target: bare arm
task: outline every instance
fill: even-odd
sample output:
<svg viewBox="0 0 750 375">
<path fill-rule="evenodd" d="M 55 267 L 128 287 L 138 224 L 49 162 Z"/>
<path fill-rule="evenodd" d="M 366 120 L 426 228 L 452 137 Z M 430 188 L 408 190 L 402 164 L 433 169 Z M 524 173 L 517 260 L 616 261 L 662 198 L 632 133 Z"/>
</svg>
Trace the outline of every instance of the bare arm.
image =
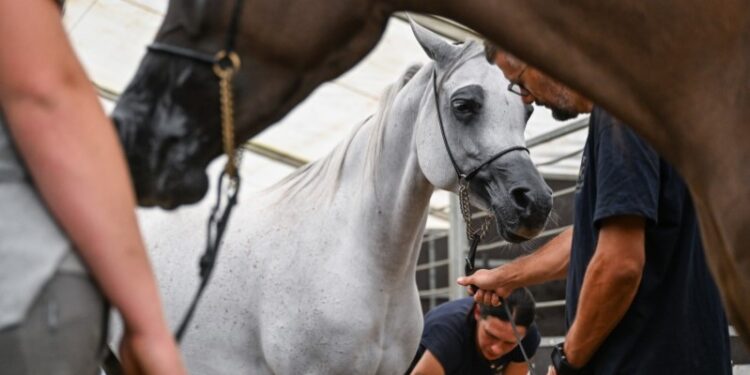
<svg viewBox="0 0 750 375">
<path fill-rule="evenodd" d="M 595 253 L 590 262 L 585 275 L 580 295 L 576 318 L 567 334 L 564 349 L 570 364 L 576 367 L 582 367 L 587 363 L 604 340 L 619 322 L 630 306 L 640 284 L 645 260 L 645 247 L 644 218 L 632 216 L 621 216 L 605 220 L 600 230 L 598 242 Z"/>
<path fill-rule="evenodd" d="M 49 209 L 69 236 L 107 298 L 122 314 L 127 329 L 123 350 L 124 364 L 130 373 L 177 374 L 184 373 L 173 339 L 165 323 L 156 286 L 138 229 L 134 212 L 134 195 L 124 159 L 112 125 L 103 112 L 93 89 L 75 56 L 67 39 L 54 2 L 49 0 L 25 0 L 21 1 L 0 1 L 0 96 L 0 103 L 8 121 L 8 126 L 21 155 L 30 170 L 34 181 Z"/>
<path fill-rule="evenodd" d="M 444 369 L 442 365 L 439 361 L 428 349 L 424 353 L 417 364 L 412 371 L 410 375 L 444 375 Z"/>
<path fill-rule="evenodd" d="M 491 270 L 479 270 L 471 276 L 459 278 L 457 282 L 463 286 L 474 285 L 481 289 L 474 295 L 476 302 L 498 305 L 500 297 L 506 297 L 513 289 L 565 278 L 569 262 L 573 232 L 573 228 L 569 228 L 551 240 L 541 248 L 532 254 L 517 259 L 511 262 Z"/>
<path fill-rule="evenodd" d="M 528 366 L 526 362 L 509 362 L 502 375 L 526 375 L 528 372 Z"/>
</svg>

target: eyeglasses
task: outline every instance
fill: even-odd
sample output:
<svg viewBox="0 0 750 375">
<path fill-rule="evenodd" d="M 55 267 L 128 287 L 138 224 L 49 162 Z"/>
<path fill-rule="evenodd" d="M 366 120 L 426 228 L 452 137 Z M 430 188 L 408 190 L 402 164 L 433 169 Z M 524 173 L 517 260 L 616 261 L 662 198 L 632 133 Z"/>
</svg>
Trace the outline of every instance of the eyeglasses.
<svg viewBox="0 0 750 375">
<path fill-rule="evenodd" d="M 520 96 L 533 96 L 530 91 L 523 86 L 520 82 L 521 78 L 527 67 L 525 64 L 524 66 L 515 79 L 510 81 L 509 85 L 507 87 L 508 91 Z"/>
</svg>

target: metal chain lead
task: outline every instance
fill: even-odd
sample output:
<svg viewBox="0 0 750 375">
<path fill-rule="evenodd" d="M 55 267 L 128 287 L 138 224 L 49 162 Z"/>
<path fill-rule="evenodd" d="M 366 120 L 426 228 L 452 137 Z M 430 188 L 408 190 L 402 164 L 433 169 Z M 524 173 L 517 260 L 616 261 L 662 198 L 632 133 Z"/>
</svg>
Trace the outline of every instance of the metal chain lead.
<svg viewBox="0 0 750 375">
<path fill-rule="evenodd" d="M 459 200 L 461 212 L 465 222 L 467 239 L 471 242 L 477 235 L 481 241 L 489 228 L 494 216 L 488 212 L 482 224 L 479 229 L 475 231 L 471 219 L 472 216 L 470 199 L 469 198 L 469 186 L 468 182 L 462 179 L 459 183 L 458 189 L 459 191 Z"/>
<path fill-rule="evenodd" d="M 466 224 L 466 234 L 470 244 L 478 236 L 479 242 L 484 237 L 492 221 L 494 216 L 488 212 L 482 224 L 478 230 L 474 231 L 471 219 L 471 206 L 469 198 L 469 183 L 462 177 L 459 181 L 459 202 L 462 215 Z M 511 324 L 512 330 L 523 357 L 527 364 L 529 370 L 528 374 L 533 375 L 535 374 L 532 362 L 530 361 L 522 342 L 522 338 L 519 333 L 508 305 L 503 302 L 502 303 Z M 472 263 L 468 265 L 474 269 L 473 258 L 466 261 Z"/>
</svg>

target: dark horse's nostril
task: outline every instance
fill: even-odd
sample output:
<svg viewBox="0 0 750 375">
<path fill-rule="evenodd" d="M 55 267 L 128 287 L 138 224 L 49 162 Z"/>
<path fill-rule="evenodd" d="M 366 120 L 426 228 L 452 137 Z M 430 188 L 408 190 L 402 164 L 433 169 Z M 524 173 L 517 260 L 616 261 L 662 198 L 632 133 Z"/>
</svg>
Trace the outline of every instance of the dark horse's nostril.
<svg viewBox="0 0 750 375">
<path fill-rule="evenodd" d="M 514 203 L 518 208 L 524 210 L 528 208 L 531 202 L 529 195 L 530 189 L 523 187 L 519 187 L 511 189 L 511 196 Z"/>
</svg>

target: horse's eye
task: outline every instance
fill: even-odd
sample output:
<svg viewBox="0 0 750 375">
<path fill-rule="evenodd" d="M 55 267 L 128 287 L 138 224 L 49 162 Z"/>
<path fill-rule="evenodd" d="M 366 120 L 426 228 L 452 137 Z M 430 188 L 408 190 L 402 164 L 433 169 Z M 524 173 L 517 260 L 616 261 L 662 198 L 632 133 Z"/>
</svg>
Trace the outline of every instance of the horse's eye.
<svg viewBox="0 0 750 375">
<path fill-rule="evenodd" d="M 464 115 L 470 114 L 477 113 L 481 107 L 479 103 L 473 100 L 469 99 L 455 99 L 452 103 L 453 108 L 456 113 Z"/>
</svg>

